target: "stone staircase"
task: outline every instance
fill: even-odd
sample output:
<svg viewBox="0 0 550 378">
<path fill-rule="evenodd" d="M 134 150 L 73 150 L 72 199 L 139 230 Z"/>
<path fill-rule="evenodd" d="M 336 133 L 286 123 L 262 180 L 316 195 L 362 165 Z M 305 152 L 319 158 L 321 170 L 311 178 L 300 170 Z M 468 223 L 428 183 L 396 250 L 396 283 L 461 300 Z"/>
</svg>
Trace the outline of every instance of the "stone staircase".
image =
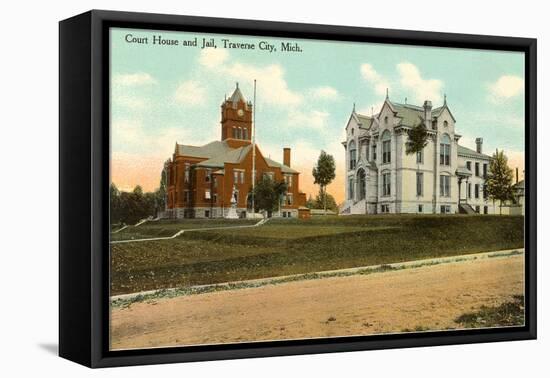
<svg viewBox="0 0 550 378">
<path fill-rule="evenodd" d="M 366 214 L 366 200 L 364 199 L 359 201 L 358 201 L 353 204 L 350 210 L 351 210 L 351 214 Z"/>
<path fill-rule="evenodd" d="M 459 206 L 459 213 L 464 214 L 471 214 L 469 215 L 477 214 L 475 210 L 472 207 L 472 206 L 466 203 L 460 203 Z"/>
</svg>

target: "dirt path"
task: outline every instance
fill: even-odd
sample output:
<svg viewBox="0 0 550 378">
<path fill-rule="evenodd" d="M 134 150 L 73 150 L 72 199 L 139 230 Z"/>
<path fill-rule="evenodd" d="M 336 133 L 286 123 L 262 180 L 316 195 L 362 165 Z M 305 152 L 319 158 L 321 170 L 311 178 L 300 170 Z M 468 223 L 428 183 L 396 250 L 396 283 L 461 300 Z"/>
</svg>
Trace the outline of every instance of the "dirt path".
<svg viewBox="0 0 550 378">
<path fill-rule="evenodd" d="M 237 342 L 371 334 L 403 331 L 419 327 L 432 330 L 458 327 L 453 320 L 463 313 L 478 309 L 482 305 L 493 306 L 508 300 L 514 295 L 524 294 L 523 255 L 501 257 L 363 275 L 294 282 L 273 286 L 188 296 L 132 304 L 129 308 L 116 308 L 111 313 L 112 335 L 112 349 L 118 349 Z"/>
</svg>

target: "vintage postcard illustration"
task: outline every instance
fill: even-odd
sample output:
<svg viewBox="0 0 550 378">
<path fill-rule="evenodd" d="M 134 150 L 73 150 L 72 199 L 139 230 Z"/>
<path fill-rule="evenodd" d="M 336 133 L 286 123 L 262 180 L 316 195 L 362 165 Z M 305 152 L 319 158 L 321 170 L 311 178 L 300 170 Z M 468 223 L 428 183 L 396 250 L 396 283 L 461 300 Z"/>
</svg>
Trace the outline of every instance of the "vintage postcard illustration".
<svg viewBox="0 0 550 378">
<path fill-rule="evenodd" d="M 524 325 L 525 103 L 524 53 L 515 52 L 279 38 L 117 28 L 110 29 L 110 210 L 111 232 L 110 255 L 110 345 L 113 350 L 423 332 L 518 326 Z"/>
</svg>

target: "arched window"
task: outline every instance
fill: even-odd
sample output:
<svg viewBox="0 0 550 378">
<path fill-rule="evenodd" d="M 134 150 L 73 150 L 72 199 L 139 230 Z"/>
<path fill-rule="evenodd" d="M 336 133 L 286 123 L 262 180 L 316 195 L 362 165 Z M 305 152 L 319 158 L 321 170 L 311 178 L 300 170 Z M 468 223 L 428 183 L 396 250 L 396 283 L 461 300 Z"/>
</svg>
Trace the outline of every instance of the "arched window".
<svg viewBox="0 0 550 378">
<path fill-rule="evenodd" d="M 392 162 L 391 161 L 391 136 L 390 132 L 387 130 L 383 132 L 381 140 L 382 140 L 382 162 L 383 164 Z"/>
<path fill-rule="evenodd" d="M 349 144 L 349 169 L 351 170 L 355 169 L 356 165 L 356 145 L 354 141 L 352 140 Z"/>
<path fill-rule="evenodd" d="M 444 127 L 448 127 L 448 121 L 444 121 L 443 125 L 444 123 Z"/>
<path fill-rule="evenodd" d="M 358 195 L 358 200 L 362 200 L 365 199 L 366 195 L 366 175 L 364 170 L 360 169 L 358 172 L 357 177 L 357 185 L 358 187 L 357 191 Z"/>
<path fill-rule="evenodd" d="M 443 134 L 440 144 L 440 165 L 450 166 L 451 146 L 451 142 L 450 138 L 447 134 Z"/>
<path fill-rule="evenodd" d="M 384 121 L 385 124 L 388 124 L 388 116 L 385 116 Z"/>
</svg>

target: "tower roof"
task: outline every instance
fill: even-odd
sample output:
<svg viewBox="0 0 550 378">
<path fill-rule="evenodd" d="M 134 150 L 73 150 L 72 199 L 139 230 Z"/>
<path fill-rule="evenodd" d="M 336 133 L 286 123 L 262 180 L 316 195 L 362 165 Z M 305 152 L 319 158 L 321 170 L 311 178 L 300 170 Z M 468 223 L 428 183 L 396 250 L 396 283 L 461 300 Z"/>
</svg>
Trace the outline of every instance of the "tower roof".
<svg viewBox="0 0 550 378">
<path fill-rule="evenodd" d="M 237 81 L 236 86 L 236 87 L 233 93 L 230 98 L 230 101 L 234 103 L 238 103 L 240 101 L 246 103 L 246 100 L 243 95 L 239 88 L 239 85 Z"/>
</svg>

